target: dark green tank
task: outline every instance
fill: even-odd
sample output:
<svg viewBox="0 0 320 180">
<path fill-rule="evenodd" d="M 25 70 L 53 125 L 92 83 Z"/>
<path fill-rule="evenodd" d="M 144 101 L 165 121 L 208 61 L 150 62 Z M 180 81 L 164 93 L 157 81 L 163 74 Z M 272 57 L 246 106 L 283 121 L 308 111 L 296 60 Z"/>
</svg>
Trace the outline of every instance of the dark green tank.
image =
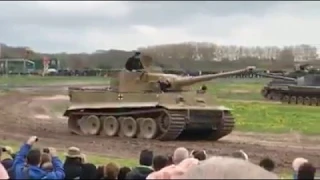
<svg viewBox="0 0 320 180">
<path fill-rule="evenodd" d="M 279 101 L 286 104 L 296 104 L 305 105 L 320 106 L 320 74 L 307 74 L 303 76 L 296 78 L 287 77 L 283 76 L 278 76 L 267 74 L 260 74 L 261 76 L 273 78 L 274 79 L 262 88 L 261 93 L 266 99 L 275 101 Z"/>
</svg>

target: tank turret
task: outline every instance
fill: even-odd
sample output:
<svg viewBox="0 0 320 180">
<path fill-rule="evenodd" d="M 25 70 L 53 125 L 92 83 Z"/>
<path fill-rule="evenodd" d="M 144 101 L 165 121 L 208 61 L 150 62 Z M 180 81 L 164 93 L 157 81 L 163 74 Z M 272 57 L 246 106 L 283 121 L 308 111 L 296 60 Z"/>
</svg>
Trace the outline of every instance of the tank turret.
<svg viewBox="0 0 320 180">
<path fill-rule="evenodd" d="M 123 70 L 118 72 L 117 76 L 113 76 L 111 87 L 112 89 L 116 89 L 120 92 L 141 92 L 152 91 L 150 92 L 159 91 L 166 92 L 180 91 L 188 88 L 194 84 L 212 80 L 218 78 L 224 77 L 241 73 L 254 70 L 255 68 L 254 66 L 250 66 L 246 68 L 238 70 L 214 74 L 187 77 L 185 76 L 181 76 L 173 74 L 165 74 L 160 71 L 154 72 L 151 67 L 152 61 L 152 57 L 143 55 L 141 58 L 141 62 L 144 68 L 144 69 L 136 71 L 129 71 Z"/>
</svg>

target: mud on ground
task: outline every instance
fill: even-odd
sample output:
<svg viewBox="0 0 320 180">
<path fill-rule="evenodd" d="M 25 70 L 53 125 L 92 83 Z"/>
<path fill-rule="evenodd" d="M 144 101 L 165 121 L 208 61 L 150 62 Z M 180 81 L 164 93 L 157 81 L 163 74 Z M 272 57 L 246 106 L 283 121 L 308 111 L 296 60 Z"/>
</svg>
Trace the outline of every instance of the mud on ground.
<svg viewBox="0 0 320 180">
<path fill-rule="evenodd" d="M 150 141 L 135 139 L 97 137 L 83 137 L 72 135 L 67 131 L 67 120 L 62 117 L 62 108 L 59 113 L 54 110 L 56 106 L 67 106 L 68 102 L 65 89 L 44 92 L 38 89 L 36 93 L 31 89 L 13 92 L 1 96 L 0 105 L 0 136 L 1 140 L 21 141 L 21 142 L 31 135 L 36 135 L 40 137 L 39 143 L 46 146 L 50 145 L 60 148 L 65 148 L 69 146 L 78 146 L 87 152 L 115 157 L 128 158 L 136 158 L 141 150 L 145 148 L 153 149 L 157 153 L 172 153 L 176 147 L 183 146 L 192 149 L 205 149 L 211 155 L 216 155 L 227 154 L 240 149 L 246 151 L 253 162 L 257 162 L 262 158 L 268 156 L 275 160 L 279 169 L 290 169 L 292 160 L 296 157 L 304 157 L 310 159 L 318 168 L 320 164 L 319 152 L 320 148 L 320 138 L 314 137 L 307 137 L 296 134 L 279 135 L 235 132 L 217 142 L 200 141 L 194 142 L 183 141 L 181 142 L 174 141 L 166 142 L 161 142 L 154 140 Z"/>
</svg>

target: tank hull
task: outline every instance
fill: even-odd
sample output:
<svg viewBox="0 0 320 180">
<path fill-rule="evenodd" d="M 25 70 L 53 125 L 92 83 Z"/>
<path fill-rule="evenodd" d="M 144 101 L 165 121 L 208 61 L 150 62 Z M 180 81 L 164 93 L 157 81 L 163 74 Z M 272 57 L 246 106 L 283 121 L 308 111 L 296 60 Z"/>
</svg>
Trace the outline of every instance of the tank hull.
<svg viewBox="0 0 320 180">
<path fill-rule="evenodd" d="M 270 82 L 260 90 L 261 94 L 264 98 L 265 99 L 271 101 L 280 101 L 282 97 L 282 92 L 288 91 L 288 85 L 293 85 L 297 83 L 295 81 L 279 80 L 273 80 Z"/>
<path fill-rule="evenodd" d="M 74 89 L 70 91 L 71 99 L 71 106 L 65 111 L 64 116 L 68 116 L 68 127 L 71 133 L 79 135 L 99 135 L 112 137 L 117 136 L 129 138 L 154 139 L 163 141 L 182 140 L 210 140 L 215 141 L 229 134 L 233 131 L 235 124 L 235 120 L 231 113 L 231 109 L 221 106 L 210 105 L 213 101 L 208 100 L 209 105 L 202 103 L 203 101 L 196 103 L 190 100 L 200 97 L 195 97 L 188 94 L 173 93 L 169 94 L 144 94 L 143 98 L 145 102 L 141 102 L 143 97 L 139 94 L 130 93 L 124 94 L 122 99 L 118 97 L 118 93 L 111 92 L 105 89 L 95 90 L 84 90 L 80 91 Z M 185 103 L 177 102 L 177 98 L 185 97 Z M 86 96 L 89 99 L 81 99 Z M 134 99 L 139 100 L 140 102 L 134 101 Z"/>
<path fill-rule="evenodd" d="M 277 88 L 272 88 L 264 87 L 261 92 L 262 96 L 264 96 L 266 99 L 274 101 L 278 101 L 284 104 L 302 105 L 309 106 L 320 106 L 320 88 L 318 87 L 299 86 L 295 85 L 288 85 L 286 86 L 287 87 L 275 89 Z"/>
</svg>

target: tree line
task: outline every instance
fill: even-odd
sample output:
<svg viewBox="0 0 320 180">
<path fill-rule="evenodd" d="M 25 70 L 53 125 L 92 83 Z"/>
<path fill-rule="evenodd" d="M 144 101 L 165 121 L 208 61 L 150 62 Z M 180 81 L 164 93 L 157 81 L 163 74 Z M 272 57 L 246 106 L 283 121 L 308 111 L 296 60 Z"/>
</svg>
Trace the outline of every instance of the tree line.
<svg viewBox="0 0 320 180">
<path fill-rule="evenodd" d="M 152 56 L 157 66 L 166 69 L 175 69 L 192 70 L 215 71 L 236 69 L 251 65 L 266 69 L 276 70 L 283 69 L 292 69 L 296 60 L 304 60 L 315 66 L 320 65 L 317 53 L 317 47 L 306 45 L 293 46 L 281 48 L 275 47 L 251 47 L 229 46 L 220 46 L 210 43 L 179 43 L 177 44 L 167 44 L 154 46 L 142 47 L 137 50 Z M 32 53 L 26 53 L 27 47 L 14 47 L 3 44 L 2 43 L 1 48 L 0 58 L 18 58 L 39 59 L 45 56 L 59 59 L 62 68 L 79 69 L 91 69 L 95 68 L 104 69 L 117 69 L 123 67 L 128 57 L 133 56 L 133 51 L 115 50 L 116 49 L 106 50 L 98 50 L 92 53 L 80 53 L 76 54 L 64 53 L 49 54 L 38 52 L 31 49 Z"/>
</svg>

